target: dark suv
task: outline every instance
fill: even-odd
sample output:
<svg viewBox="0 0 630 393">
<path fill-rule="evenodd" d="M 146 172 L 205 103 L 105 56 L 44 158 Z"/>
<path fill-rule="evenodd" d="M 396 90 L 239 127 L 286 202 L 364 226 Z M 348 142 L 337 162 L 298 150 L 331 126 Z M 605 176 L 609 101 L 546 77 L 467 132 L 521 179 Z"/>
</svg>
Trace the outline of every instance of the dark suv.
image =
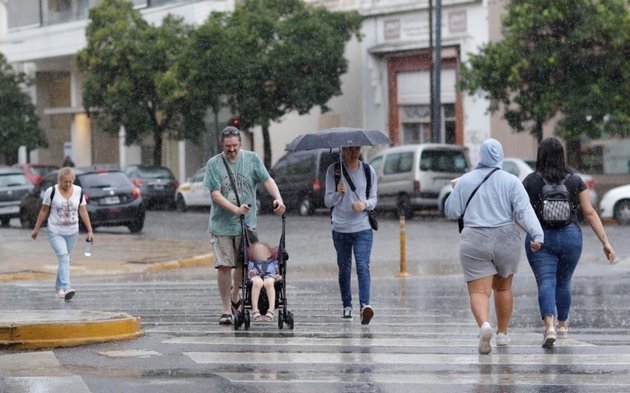
<svg viewBox="0 0 630 393">
<path fill-rule="evenodd" d="M 100 226 L 127 226 L 132 233 L 140 232 L 143 228 L 145 217 L 145 206 L 141 197 L 141 192 L 121 170 L 86 167 L 84 168 L 75 168 L 76 179 L 74 183 L 82 188 L 87 201 L 87 207 L 93 229 Z M 20 206 L 20 220 L 23 228 L 32 228 L 35 224 L 42 201 L 43 195 L 47 188 L 57 184 L 57 170 L 45 176 L 39 185 L 24 197 Z"/>
<path fill-rule="evenodd" d="M 11 219 L 19 217 L 20 202 L 23 196 L 29 193 L 33 187 L 31 183 L 22 172 L 20 168 L 0 168 L 0 221 L 3 226 L 8 226 Z"/>
<path fill-rule="evenodd" d="M 290 152 L 283 156 L 270 170 L 270 174 L 277 184 L 288 211 L 294 211 L 303 216 L 310 215 L 318 208 L 324 207 L 325 181 L 326 171 L 330 164 L 339 161 L 339 149 L 317 149 L 302 151 Z M 258 208 L 261 213 L 268 213 L 272 211 L 273 199 L 261 184 L 257 191 Z"/>
<path fill-rule="evenodd" d="M 143 200 L 147 208 L 160 207 L 171 209 L 175 209 L 175 194 L 179 184 L 172 172 L 167 167 L 140 165 L 129 165 L 122 168 L 132 182 L 132 183 L 141 189 Z"/>
</svg>

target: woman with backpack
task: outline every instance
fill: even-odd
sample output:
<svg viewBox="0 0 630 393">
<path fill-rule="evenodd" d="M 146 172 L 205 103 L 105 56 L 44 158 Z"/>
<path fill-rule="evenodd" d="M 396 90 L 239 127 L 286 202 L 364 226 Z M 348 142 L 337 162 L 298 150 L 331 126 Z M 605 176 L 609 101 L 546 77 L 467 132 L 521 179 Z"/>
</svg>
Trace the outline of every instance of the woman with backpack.
<svg viewBox="0 0 630 393">
<path fill-rule="evenodd" d="M 528 194 L 533 207 L 544 231 L 544 247 L 534 254 L 527 246 L 530 238 L 525 239 L 527 259 L 537 280 L 539 308 L 545 329 L 542 347 L 552 348 L 557 338 L 566 338 L 568 334 L 567 321 L 571 304 L 571 279 L 581 255 L 582 247 L 582 234 L 578 219 L 578 208 L 586 221 L 591 227 L 603 246 L 604 255 L 611 264 L 615 258 L 615 253 L 608 240 L 601 221 L 590 200 L 588 190 L 582 179 L 568 170 L 565 164 L 564 148 L 558 139 L 546 138 L 539 145 L 537 155 L 536 170 L 524 179 L 523 184 Z"/>
</svg>

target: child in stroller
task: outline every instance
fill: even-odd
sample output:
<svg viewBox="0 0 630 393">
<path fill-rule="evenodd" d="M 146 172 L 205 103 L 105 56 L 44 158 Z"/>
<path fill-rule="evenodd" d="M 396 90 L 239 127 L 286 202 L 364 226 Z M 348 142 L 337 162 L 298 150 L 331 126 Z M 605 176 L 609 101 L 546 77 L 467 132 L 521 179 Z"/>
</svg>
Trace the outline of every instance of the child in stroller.
<svg viewBox="0 0 630 393">
<path fill-rule="evenodd" d="M 273 258 L 273 249 L 266 243 L 262 242 L 258 242 L 251 245 L 248 252 L 249 259 L 247 269 L 247 274 L 248 278 L 251 282 L 251 294 L 252 316 L 253 321 L 259 321 L 272 322 L 274 317 L 276 295 L 274 286 L 276 281 L 281 279 L 278 260 Z M 265 316 L 261 315 L 258 304 L 261 290 L 264 286 L 268 301 L 269 306 Z"/>
</svg>

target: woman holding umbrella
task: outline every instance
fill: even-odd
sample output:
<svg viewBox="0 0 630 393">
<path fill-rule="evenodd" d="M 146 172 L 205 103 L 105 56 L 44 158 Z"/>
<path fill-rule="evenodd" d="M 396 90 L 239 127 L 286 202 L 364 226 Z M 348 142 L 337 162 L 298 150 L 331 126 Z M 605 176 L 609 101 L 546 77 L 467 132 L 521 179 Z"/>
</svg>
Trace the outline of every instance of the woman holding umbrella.
<svg viewBox="0 0 630 393">
<path fill-rule="evenodd" d="M 370 261 L 373 238 L 373 232 L 367 213 L 375 208 L 377 201 L 377 177 L 373 168 L 359 160 L 361 152 L 361 146 L 342 147 L 342 162 L 333 164 L 327 169 L 326 182 L 325 205 L 331 209 L 333 243 L 337 254 L 337 260 L 339 271 L 338 277 L 343 307 L 342 317 L 346 319 L 352 319 L 352 303 L 351 286 L 352 256 L 354 251 L 359 289 L 359 300 L 361 316 L 361 324 L 368 325 L 375 312 L 370 305 L 370 288 L 371 284 L 370 269 Z"/>
</svg>

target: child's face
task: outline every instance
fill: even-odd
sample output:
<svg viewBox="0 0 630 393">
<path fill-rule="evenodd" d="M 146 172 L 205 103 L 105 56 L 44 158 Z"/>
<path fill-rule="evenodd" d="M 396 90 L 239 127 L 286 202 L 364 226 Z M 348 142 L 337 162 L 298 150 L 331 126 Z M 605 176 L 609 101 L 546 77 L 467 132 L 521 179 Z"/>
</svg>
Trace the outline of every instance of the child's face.
<svg viewBox="0 0 630 393">
<path fill-rule="evenodd" d="M 264 261 L 270 258 L 271 254 L 271 251 L 263 244 L 259 243 L 255 243 L 252 247 L 251 252 L 252 260 L 257 261 Z"/>
</svg>

